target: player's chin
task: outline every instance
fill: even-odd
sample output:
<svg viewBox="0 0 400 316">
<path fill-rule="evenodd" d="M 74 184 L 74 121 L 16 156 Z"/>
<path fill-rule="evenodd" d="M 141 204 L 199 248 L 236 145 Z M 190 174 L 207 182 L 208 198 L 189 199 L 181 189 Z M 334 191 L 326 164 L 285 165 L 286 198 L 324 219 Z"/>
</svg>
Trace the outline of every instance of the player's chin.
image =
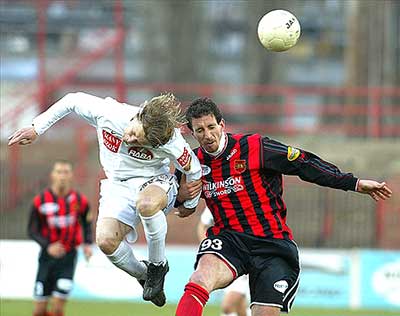
<svg viewBox="0 0 400 316">
<path fill-rule="evenodd" d="M 207 152 L 211 153 L 215 152 L 218 148 L 218 145 L 217 147 L 215 142 L 212 143 L 208 144 L 206 144 L 203 146 L 207 151 Z"/>
</svg>

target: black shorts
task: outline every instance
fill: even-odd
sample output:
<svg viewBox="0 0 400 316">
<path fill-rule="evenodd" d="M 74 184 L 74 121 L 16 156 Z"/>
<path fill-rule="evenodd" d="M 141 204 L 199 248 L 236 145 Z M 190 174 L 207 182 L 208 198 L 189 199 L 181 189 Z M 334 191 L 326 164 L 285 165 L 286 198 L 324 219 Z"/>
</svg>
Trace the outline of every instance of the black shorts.
<svg viewBox="0 0 400 316">
<path fill-rule="evenodd" d="M 74 249 L 61 258 L 54 258 L 49 255 L 45 249 L 40 253 L 39 262 L 35 285 L 34 292 L 34 296 L 36 300 L 46 300 L 50 295 L 62 298 L 67 298 L 69 295 L 73 285 L 73 278 L 75 270 L 77 254 L 77 251 Z"/>
<path fill-rule="evenodd" d="M 236 278 L 244 274 L 249 274 L 249 281 L 251 301 L 250 306 L 254 304 L 279 307 L 282 312 L 289 312 L 293 303 L 299 283 L 299 277 L 300 269 L 297 245 L 292 241 L 284 239 L 264 238 L 228 230 L 222 232 L 218 235 L 210 236 L 202 241 L 199 247 L 195 267 L 196 268 L 200 257 L 204 254 L 213 254 L 217 256 L 227 264 Z"/>
</svg>

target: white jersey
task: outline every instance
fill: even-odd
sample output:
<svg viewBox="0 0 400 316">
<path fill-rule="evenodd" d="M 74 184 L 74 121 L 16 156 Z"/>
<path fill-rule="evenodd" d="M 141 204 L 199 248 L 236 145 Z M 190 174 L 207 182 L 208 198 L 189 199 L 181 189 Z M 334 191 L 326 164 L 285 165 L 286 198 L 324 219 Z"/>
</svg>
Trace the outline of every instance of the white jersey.
<svg viewBox="0 0 400 316">
<path fill-rule="evenodd" d="M 213 216 L 210 210 L 206 205 L 200 218 L 201 223 L 205 225 L 206 226 L 210 226 L 214 225 L 214 221 Z"/>
<path fill-rule="evenodd" d="M 120 103 L 111 98 L 101 98 L 85 93 L 80 92 L 76 93 L 69 93 L 32 121 L 36 132 L 41 135 L 55 123 L 68 114 L 73 112 L 83 118 L 91 125 L 96 128 L 99 145 L 100 162 L 108 179 L 116 180 L 124 180 L 137 177 L 152 177 L 169 173 L 169 165 L 171 161 L 181 172 L 185 173 L 188 182 L 201 178 L 201 169 L 199 161 L 181 134 L 179 129 L 175 129 L 173 136 L 168 143 L 157 148 L 149 146 L 135 146 L 126 144 L 122 139 L 124 131 L 128 126 L 131 120 L 138 112 L 140 107 Z M 190 208 L 197 206 L 199 198 L 184 202 L 185 207 Z"/>
</svg>

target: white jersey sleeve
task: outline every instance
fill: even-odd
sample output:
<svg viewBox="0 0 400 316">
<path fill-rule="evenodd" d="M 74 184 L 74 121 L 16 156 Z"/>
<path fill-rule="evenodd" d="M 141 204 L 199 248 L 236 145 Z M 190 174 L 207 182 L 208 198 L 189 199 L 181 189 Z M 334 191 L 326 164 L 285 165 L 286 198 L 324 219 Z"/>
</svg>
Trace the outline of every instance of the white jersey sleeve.
<svg viewBox="0 0 400 316">
<path fill-rule="evenodd" d="M 206 206 L 200 218 L 201 223 L 205 225 L 206 226 L 212 226 L 214 224 L 214 220 L 211 212 L 207 206 Z"/>
<path fill-rule="evenodd" d="M 97 126 L 97 121 L 99 116 L 103 115 L 108 103 L 102 98 L 81 92 L 69 93 L 55 103 L 48 109 L 37 117 L 33 119 L 33 125 L 38 135 L 42 134 L 54 124 L 61 119 L 70 113 L 73 112 L 85 120 L 91 125 L 95 127 Z"/>
<path fill-rule="evenodd" d="M 198 159 L 191 149 L 189 145 L 185 140 L 182 135 L 179 129 L 175 129 L 174 135 L 168 143 L 164 147 L 170 156 L 172 161 L 177 169 L 184 173 L 186 176 L 186 181 L 188 183 L 201 178 L 202 174 L 200 163 Z M 199 201 L 201 193 L 195 198 L 184 202 L 184 206 L 187 208 L 195 208 Z"/>
</svg>

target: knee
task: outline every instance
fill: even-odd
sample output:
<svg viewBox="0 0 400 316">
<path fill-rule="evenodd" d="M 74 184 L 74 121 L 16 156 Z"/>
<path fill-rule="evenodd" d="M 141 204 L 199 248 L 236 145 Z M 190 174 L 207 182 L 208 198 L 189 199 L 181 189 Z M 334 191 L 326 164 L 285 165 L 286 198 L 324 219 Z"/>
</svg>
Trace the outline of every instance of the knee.
<svg viewBox="0 0 400 316">
<path fill-rule="evenodd" d="M 96 236 L 96 243 L 100 249 L 104 254 L 109 255 L 113 253 L 118 247 L 121 241 L 119 239 L 111 237 L 111 236 L 103 234 L 99 234 L 97 235 Z"/>
<path fill-rule="evenodd" d="M 161 202 L 154 198 L 147 196 L 142 196 L 140 197 L 139 197 L 136 203 L 136 207 L 139 212 L 142 216 L 148 217 L 153 215 L 157 212 L 163 208 L 161 204 L 163 204 Z"/>
<path fill-rule="evenodd" d="M 236 306 L 234 305 L 236 304 L 230 304 L 226 302 L 223 302 L 221 306 L 222 312 L 224 314 L 228 314 L 235 313 L 237 310 Z"/>
<path fill-rule="evenodd" d="M 227 315 L 228 315 L 232 314 L 236 312 L 235 308 L 232 307 L 234 306 L 226 306 L 222 305 L 221 308 L 221 310 L 222 314 Z"/>
</svg>

